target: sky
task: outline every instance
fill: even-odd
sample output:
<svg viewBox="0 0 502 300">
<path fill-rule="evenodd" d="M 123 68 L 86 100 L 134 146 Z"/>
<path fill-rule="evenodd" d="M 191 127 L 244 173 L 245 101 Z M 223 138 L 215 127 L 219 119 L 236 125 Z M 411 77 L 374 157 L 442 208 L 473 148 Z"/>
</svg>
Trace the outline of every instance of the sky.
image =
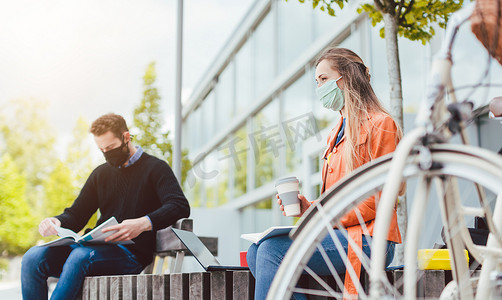
<svg viewBox="0 0 502 300">
<path fill-rule="evenodd" d="M 149 63 L 156 62 L 157 78 L 156 84 L 163 102 L 163 109 L 166 115 L 166 126 L 172 128 L 175 91 L 175 78 L 176 20 L 177 0 L 143 0 L 139 1 L 123 0 L 18 0 L 14 1 L 0 0 L 0 106 L 8 105 L 9 101 L 24 99 L 47 102 L 47 114 L 58 135 L 58 147 L 62 149 L 71 138 L 71 131 L 79 115 L 91 122 L 102 114 L 110 112 L 121 114 L 131 123 L 133 108 L 140 103 L 143 87 L 142 77 Z M 235 28 L 253 4 L 255 0 L 184 0 L 183 97 L 187 97 L 226 42 Z"/>
</svg>

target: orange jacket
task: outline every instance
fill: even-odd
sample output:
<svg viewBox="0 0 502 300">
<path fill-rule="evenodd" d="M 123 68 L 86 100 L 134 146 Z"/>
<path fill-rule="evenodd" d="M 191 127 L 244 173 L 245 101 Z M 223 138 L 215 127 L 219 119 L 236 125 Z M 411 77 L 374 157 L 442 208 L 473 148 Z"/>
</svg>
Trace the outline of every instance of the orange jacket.
<svg viewBox="0 0 502 300">
<path fill-rule="evenodd" d="M 376 113 L 370 116 L 368 122 L 371 122 L 371 138 L 368 140 L 368 133 L 361 129 L 361 137 L 359 141 L 359 145 L 360 149 L 367 149 L 367 143 L 371 142 L 371 156 L 374 159 L 394 151 L 397 145 L 398 139 L 396 136 L 397 132 L 397 128 L 392 118 L 386 114 L 380 113 Z M 323 156 L 324 162 L 322 173 L 322 178 L 323 184 L 322 193 L 346 175 L 343 154 L 343 150 L 345 137 L 336 145 L 334 145 L 339 131 L 340 131 L 343 119 L 341 119 L 337 127 L 333 129 L 328 137 L 328 146 Z M 376 210 L 375 197 L 372 196 L 361 203 L 358 207 L 370 234 L 373 235 L 374 223 L 374 219 L 376 215 Z M 401 238 L 397 222 L 396 210 L 394 210 L 389 231 L 388 240 L 397 243 L 401 243 Z M 356 214 L 353 210 L 343 217 L 341 222 L 344 227 L 354 226 L 359 224 Z M 360 150 L 362 164 L 369 162 L 370 158 L 367 151 Z M 356 165 L 355 169 L 361 165 Z"/>
<path fill-rule="evenodd" d="M 396 125 L 391 117 L 382 113 L 374 113 L 368 119 L 371 130 L 369 133 L 365 131 L 364 126 L 361 130 L 360 138 L 357 145 L 361 162 L 360 164 L 353 167 L 355 168 L 374 159 L 394 151 L 398 142 Z M 343 151 L 345 136 L 335 146 L 336 138 L 342 126 L 343 119 L 341 119 L 337 127 L 332 130 L 328 138 L 328 146 L 323 156 L 324 162 L 322 173 L 322 180 L 323 182 L 322 193 L 346 175 Z M 345 215 L 340 222 L 347 230 L 349 235 L 362 250 L 362 241 L 363 229 L 360 225 L 354 209 Z M 374 225 L 374 221 L 376 214 L 376 209 L 375 196 L 371 196 L 359 204 L 357 208 L 365 222 L 369 234 L 373 236 Z M 389 229 L 388 240 L 397 243 L 401 243 L 401 236 L 398 227 L 396 209 L 394 209 Z M 356 286 L 352 281 L 347 271 L 345 277 L 344 300 L 358 294 Z M 348 258 L 358 277 L 360 276 L 361 264 L 358 257 L 349 243 L 347 253 Z M 368 149 L 368 142 L 370 147 L 371 157 L 366 149 Z"/>
</svg>

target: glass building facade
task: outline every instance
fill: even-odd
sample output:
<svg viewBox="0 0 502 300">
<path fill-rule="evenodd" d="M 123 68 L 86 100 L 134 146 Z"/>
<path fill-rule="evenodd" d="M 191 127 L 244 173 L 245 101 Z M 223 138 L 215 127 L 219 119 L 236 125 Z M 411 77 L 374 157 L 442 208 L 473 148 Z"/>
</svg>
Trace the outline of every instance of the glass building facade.
<svg viewBox="0 0 502 300">
<path fill-rule="evenodd" d="M 234 224 L 240 233 L 261 231 L 272 225 L 288 225 L 296 220 L 283 217 L 276 206 L 274 182 L 278 177 L 297 176 L 301 182 L 301 191 L 310 201 L 318 197 L 321 180 L 321 153 L 325 146 L 327 134 L 339 119 L 339 115 L 322 107 L 315 97 L 314 60 L 327 46 L 334 45 L 348 48 L 359 54 L 370 69 L 372 85 L 378 97 L 388 107 L 389 88 L 385 50 L 385 42 L 379 35 L 379 25 L 375 29 L 365 14 L 359 15 L 356 11 L 357 2 L 349 4 L 333 18 L 319 9 L 313 10 L 309 3 L 302 4 L 297 1 L 269 0 L 260 0 L 255 3 L 211 66 L 198 86 L 184 106 L 183 115 L 183 148 L 188 149 L 194 166 L 183 189 L 195 209 L 227 209 L 237 213 L 240 224 Z M 432 54 L 436 52 L 440 43 L 442 30 L 427 45 L 403 39 L 399 41 L 405 113 L 412 115 L 417 111 L 425 87 Z"/>
</svg>

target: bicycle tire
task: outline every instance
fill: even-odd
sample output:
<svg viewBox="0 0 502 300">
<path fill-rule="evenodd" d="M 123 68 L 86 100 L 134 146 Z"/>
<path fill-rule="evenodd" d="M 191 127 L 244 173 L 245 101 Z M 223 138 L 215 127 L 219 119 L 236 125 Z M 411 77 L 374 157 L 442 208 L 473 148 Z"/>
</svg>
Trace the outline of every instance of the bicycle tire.
<svg viewBox="0 0 502 300">
<path fill-rule="evenodd" d="M 305 272 L 306 266 L 318 244 L 329 234 L 330 228 L 348 212 L 354 209 L 360 202 L 365 200 L 368 196 L 381 191 L 383 186 L 386 181 L 392 158 L 392 154 L 380 158 L 356 170 L 349 176 L 340 181 L 323 195 L 318 203 L 306 212 L 297 230 L 293 231 L 290 236 L 294 241 L 285 256 L 271 286 L 267 299 L 290 299 L 294 291 L 301 292 L 311 292 L 316 295 L 330 296 L 335 298 L 340 297 L 341 293 L 333 293 L 333 289 L 326 288 L 327 282 L 319 283 L 326 289 L 321 292 L 300 289 L 296 287 L 301 274 Z M 497 195 L 502 194 L 502 158 L 489 151 L 469 146 L 444 144 L 446 145 L 435 145 L 430 148 L 433 162 L 441 168 L 434 170 L 421 170 L 418 164 L 419 160 L 418 153 L 409 154 L 403 174 L 407 180 L 426 174 L 428 176 L 451 176 L 478 183 Z M 389 295 L 393 297 L 403 296 L 399 286 L 393 286 L 383 275 L 378 278 L 368 278 L 372 285 L 377 282 L 381 285 L 375 297 L 373 291 L 360 290 L 359 298 L 379 299 L 383 295 Z M 383 257 L 373 258 L 383 261 Z"/>
</svg>

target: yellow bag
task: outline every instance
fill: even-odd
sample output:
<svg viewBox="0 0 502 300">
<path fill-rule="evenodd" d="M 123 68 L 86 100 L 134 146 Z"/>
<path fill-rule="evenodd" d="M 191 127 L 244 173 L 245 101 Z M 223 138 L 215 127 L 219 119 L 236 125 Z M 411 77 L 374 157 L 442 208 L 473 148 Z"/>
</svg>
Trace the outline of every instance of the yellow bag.
<svg viewBox="0 0 502 300">
<path fill-rule="evenodd" d="M 418 268 L 422 270 L 451 270 L 451 266 L 449 253 L 449 249 L 420 249 L 417 256 L 418 262 Z M 467 263 L 469 262 L 468 251 L 464 249 Z"/>
</svg>

